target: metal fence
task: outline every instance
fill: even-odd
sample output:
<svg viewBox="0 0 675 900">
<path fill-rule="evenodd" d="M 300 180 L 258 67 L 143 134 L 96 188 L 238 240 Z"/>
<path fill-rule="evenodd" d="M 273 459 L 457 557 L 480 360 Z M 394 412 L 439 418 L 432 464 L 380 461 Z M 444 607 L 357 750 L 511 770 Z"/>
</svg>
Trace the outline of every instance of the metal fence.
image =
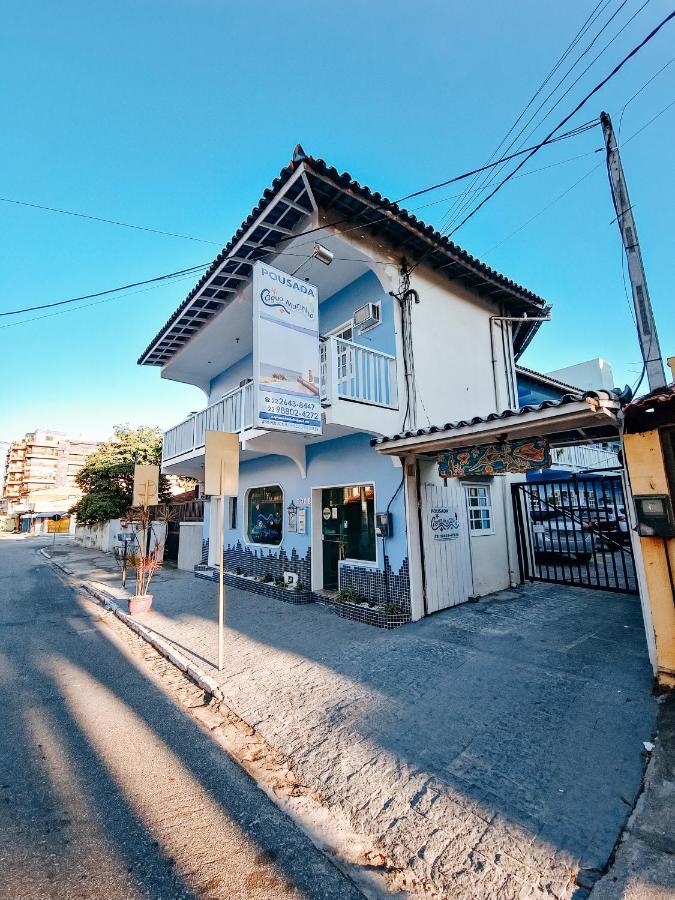
<svg viewBox="0 0 675 900">
<path fill-rule="evenodd" d="M 565 480 L 520 483 L 511 486 L 517 535 L 517 545 L 521 579 L 544 581 L 619 592 L 638 593 L 622 480 L 620 476 L 603 476 L 592 478 L 573 477 Z"/>
</svg>

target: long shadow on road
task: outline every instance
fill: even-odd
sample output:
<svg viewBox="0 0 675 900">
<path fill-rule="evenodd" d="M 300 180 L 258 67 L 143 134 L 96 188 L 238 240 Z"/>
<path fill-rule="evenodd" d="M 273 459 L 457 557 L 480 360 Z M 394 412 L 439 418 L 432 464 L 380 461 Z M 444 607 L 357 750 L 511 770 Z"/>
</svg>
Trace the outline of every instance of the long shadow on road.
<svg viewBox="0 0 675 900">
<path fill-rule="evenodd" d="M 362 896 L 332 865 L 249 778 L 108 636 L 95 608 L 83 610 L 72 593 L 43 561 L 36 562 L 33 548 L 0 547 L 0 675 L 4 705 L 0 750 L 2 802 L 0 806 L 0 866 L 4 873 L 0 896 L 111 896 L 191 897 L 282 896 L 353 898 Z"/>
</svg>

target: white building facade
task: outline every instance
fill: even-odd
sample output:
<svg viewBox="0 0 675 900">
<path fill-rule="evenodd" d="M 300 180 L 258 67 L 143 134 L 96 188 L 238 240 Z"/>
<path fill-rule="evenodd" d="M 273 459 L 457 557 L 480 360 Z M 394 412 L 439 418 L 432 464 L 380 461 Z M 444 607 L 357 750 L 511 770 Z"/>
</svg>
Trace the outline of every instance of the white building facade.
<svg viewBox="0 0 675 900">
<path fill-rule="evenodd" d="M 161 367 L 161 377 L 196 385 L 206 393 L 206 407 L 165 432 L 162 470 L 204 481 L 204 432 L 215 429 L 240 435 L 240 493 L 222 509 L 215 498 L 204 504 L 204 562 L 216 566 L 218 523 L 225 516 L 225 562 L 229 569 L 260 577 L 292 574 L 310 598 L 357 597 L 382 613 L 376 625 L 394 615 L 396 624 L 509 586 L 518 580 L 508 476 L 465 481 L 440 479 L 434 457 L 405 459 L 383 455 L 373 444 L 376 439 L 441 423 L 488 415 L 518 406 L 515 363 L 549 309 L 542 299 L 484 265 L 400 208 L 297 148 L 293 158 L 181 306 L 152 341 L 138 362 Z M 321 362 L 315 385 L 321 401 L 321 434 L 306 434 L 259 428 L 255 420 L 253 265 L 258 261 L 317 287 Z"/>
</svg>

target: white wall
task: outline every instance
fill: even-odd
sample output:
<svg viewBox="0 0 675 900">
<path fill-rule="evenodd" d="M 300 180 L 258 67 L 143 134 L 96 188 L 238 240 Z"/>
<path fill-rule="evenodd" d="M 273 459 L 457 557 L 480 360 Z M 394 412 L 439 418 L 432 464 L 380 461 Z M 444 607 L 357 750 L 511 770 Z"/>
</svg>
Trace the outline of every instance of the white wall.
<svg viewBox="0 0 675 900">
<path fill-rule="evenodd" d="M 614 386 L 614 378 L 611 364 L 599 357 L 546 373 L 552 377 L 583 390 L 611 390 Z"/>
<path fill-rule="evenodd" d="M 497 386 L 499 398 L 495 397 L 490 336 L 490 316 L 501 314 L 497 307 L 479 299 L 436 274 L 422 268 L 413 272 L 410 285 L 419 293 L 420 303 L 412 305 L 412 328 L 417 394 L 417 428 L 438 425 L 483 415 L 510 407 L 499 328 L 495 328 Z M 401 409 L 405 409 L 405 391 L 399 400 Z M 507 356 L 506 363 L 512 366 L 512 360 Z"/>
<path fill-rule="evenodd" d="M 104 552 L 111 552 L 116 542 L 116 535 L 123 530 L 119 519 L 114 519 L 104 523 L 93 525 L 82 525 L 78 524 L 75 529 L 75 541 L 86 547 L 100 550 Z"/>
</svg>

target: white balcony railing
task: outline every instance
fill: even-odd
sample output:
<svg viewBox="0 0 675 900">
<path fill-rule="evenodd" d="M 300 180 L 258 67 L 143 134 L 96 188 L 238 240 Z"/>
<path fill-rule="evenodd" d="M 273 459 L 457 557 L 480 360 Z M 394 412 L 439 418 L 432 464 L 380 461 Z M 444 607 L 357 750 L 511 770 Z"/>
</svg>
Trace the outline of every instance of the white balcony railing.
<svg viewBox="0 0 675 900">
<path fill-rule="evenodd" d="M 165 432 L 162 457 L 164 462 L 205 447 L 205 431 L 210 430 L 238 433 L 253 426 L 253 404 L 252 381 L 245 385 L 228 392 L 215 403 L 198 412 Z"/>
<path fill-rule="evenodd" d="M 370 349 L 340 338 L 331 337 L 321 343 L 321 398 L 328 402 L 339 399 L 344 399 L 392 409 L 398 409 L 396 360 L 394 356 Z"/>
<path fill-rule="evenodd" d="M 394 410 L 398 408 L 396 361 L 395 357 L 331 336 L 321 344 L 321 398 L 327 405 L 341 399 Z M 203 448 L 206 430 L 240 433 L 253 427 L 253 382 L 249 383 L 225 395 L 219 400 L 165 432 L 162 458 L 165 463 Z"/>
<path fill-rule="evenodd" d="M 575 471 L 614 468 L 620 466 L 617 451 L 590 444 L 564 447 L 552 449 L 552 464 L 554 468 L 563 468 Z"/>
</svg>

